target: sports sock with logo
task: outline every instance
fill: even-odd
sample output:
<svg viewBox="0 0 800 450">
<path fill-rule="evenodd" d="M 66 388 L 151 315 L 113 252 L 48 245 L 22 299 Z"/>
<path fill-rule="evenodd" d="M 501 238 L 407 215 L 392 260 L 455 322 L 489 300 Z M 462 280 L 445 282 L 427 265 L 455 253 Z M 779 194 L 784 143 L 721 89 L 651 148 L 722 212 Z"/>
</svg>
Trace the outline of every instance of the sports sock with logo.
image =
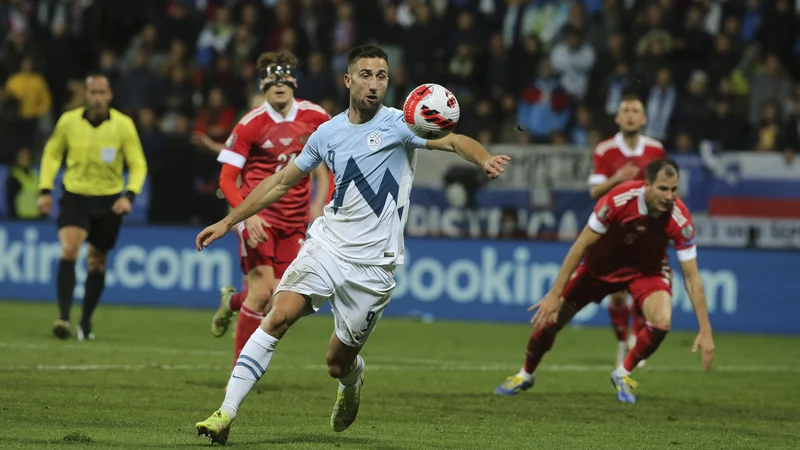
<svg viewBox="0 0 800 450">
<path fill-rule="evenodd" d="M 264 332 L 261 328 L 257 328 L 245 345 L 237 359 L 227 386 L 225 398 L 220 409 L 233 419 L 237 414 L 239 406 L 255 384 L 267 370 L 276 345 L 279 340 Z"/>
<path fill-rule="evenodd" d="M 350 372 L 338 379 L 339 381 L 339 392 L 352 392 L 357 387 L 356 385 L 364 371 L 365 367 L 364 361 L 360 355 L 358 355 Z"/>
</svg>

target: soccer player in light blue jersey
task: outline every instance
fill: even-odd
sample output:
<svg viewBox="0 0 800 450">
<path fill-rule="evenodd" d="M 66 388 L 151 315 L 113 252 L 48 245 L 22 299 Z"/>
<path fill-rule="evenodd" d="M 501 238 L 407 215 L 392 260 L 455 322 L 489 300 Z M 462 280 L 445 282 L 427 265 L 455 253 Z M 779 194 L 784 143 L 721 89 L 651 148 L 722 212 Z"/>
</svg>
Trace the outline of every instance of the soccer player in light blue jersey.
<svg viewBox="0 0 800 450">
<path fill-rule="evenodd" d="M 197 434 L 211 437 L 212 442 L 224 444 L 240 404 L 268 368 L 277 343 L 298 319 L 319 309 L 327 301 L 331 301 L 336 326 L 328 344 L 327 361 L 329 374 L 340 382 L 330 425 L 337 432 L 345 431 L 357 416 L 365 365 L 359 353 L 389 302 L 395 285 L 395 267 L 403 262 L 403 230 L 407 214 L 417 150 L 423 148 L 453 152 L 481 167 L 489 178 L 498 178 L 509 160 L 505 155 L 493 156 L 474 139 L 453 133 L 439 140 L 426 140 L 414 135 L 404 121 L 402 111 L 382 105 L 389 79 L 387 54 L 377 46 L 363 45 L 350 51 L 344 82 L 350 93 L 350 107 L 318 128 L 309 138 L 300 155 L 280 171 L 262 181 L 248 197 L 223 220 L 205 229 L 197 237 L 196 244 L 199 251 L 222 236 L 235 225 L 279 200 L 292 186 L 324 161 L 334 173 L 336 192 L 321 216 L 311 226 L 308 239 L 295 260 L 287 269 L 276 290 L 273 308 L 246 344 L 233 370 L 222 406 L 207 419 L 196 425 Z"/>
</svg>

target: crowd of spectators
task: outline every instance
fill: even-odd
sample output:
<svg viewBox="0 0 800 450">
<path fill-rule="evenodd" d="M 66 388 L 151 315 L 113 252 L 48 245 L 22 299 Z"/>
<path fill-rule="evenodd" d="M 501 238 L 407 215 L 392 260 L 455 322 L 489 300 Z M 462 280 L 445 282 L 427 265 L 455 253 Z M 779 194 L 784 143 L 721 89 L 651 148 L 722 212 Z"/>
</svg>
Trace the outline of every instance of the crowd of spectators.
<svg viewBox="0 0 800 450">
<path fill-rule="evenodd" d="M 346 51 L 356 44 L 370 42 L 382 45 L 390 55 L 391 82 L 385 103 L 398 108 L 411 88 L 426 81 L 447 85 L 458 97 L 463 111 L 459 129 L 486 144 L 510 142 L 589 146 L 614 132 L 613 115 L 622 93 L 635 92 L 645 101 L 649 120 L 645 133 L 664 142 L 670 151 L 696 152 L 702 144 L 733 150 L 798 152 L 800 144 L 800 0 L 574 0 L 5 0 L 0 7 L 0 161 L 11 165 L 22 148 L 37 156 L 60 113 L 83 104 L 83 77 L 92 71 L 106 74 L 115 91 L 113 106 L 135 118 L 148 160 L 153 191 L 170 190 L 193 198 L 182 211 L 154 209 L 153 220 L 179 221 L 201 214 L 204 221 L 225 211 L 217 192 L 218 164 L 208 142 L 225 140 L 240 116 L 260 100 L 254 63 L 261 51 L 288 50 L 299 56 L 299 97 L 319 103 L 333 115 L 347 107 L 348 97 L 340 78 L 346 68 Z"/>
</svg>

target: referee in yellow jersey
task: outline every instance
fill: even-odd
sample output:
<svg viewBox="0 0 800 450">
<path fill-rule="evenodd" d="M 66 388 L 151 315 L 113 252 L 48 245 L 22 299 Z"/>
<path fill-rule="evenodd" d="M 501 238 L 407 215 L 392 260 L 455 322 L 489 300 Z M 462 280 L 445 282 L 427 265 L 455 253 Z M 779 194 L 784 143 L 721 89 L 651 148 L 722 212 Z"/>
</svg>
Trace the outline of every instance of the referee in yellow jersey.
<svg viewBox="0 0 800 450">
<path fill-rule="evenodd" d="M 88 275 L 85 284 L 82 319 L 77 329 L 78 340 L 93 340 L 91 318 L 105 285 L 106 254 L 115 246 L 124 215 L 130 212 L 136 195 L 141 191 L 146 177 L 147 167 L 139 137 L 131 118 L 110 107 L 112 92 L 108 79 L 101 75 L 86 78 L 87 105 L 62 114 L 45 148 L 41 165 L 39 209 L 42 214 L 50 214 L 52 207 L 52 191 L 55 178 L 66 155 L 66 169 L 63 179 L 63 193 L 59 202 L 58 235 L 62 250 L 57 274 L 57 294 L 61 317 L 54 323 L 53 332 L 58 338 L 67 339 L 71 334 L 70 313 L 76 281 L 75 266 L 82 243 L 88 240 L 89 248 L 87 261 Z M 128 184 L 124 187 L 123 168 L 127 164 L 129 171 Z"/>
</svg>

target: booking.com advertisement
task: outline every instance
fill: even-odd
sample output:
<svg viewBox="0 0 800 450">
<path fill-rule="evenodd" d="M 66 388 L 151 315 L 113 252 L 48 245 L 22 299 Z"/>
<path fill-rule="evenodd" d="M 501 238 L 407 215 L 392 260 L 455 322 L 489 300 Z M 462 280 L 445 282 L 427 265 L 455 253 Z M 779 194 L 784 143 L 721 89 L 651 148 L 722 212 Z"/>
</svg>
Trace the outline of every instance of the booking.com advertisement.
<svg viewBox="0 0 800 450">
<path fill-rule="evenodd" d="M 449 239 L 406 238 L 406 264 L 398 268 L 396 292 L 386 316 L 411 316 L 429 320 L 464 320 L 526 323 L 530 317 L 527 307 L 545 295 L 556 275 L 570 244 L 551 242 L 463 240 Z M 104 304 L 151 305 L 178 307 L 215 308 L 218 304 L 218 288 L 226 284 L 242 285 L 234 233 L 199 254 L 194 247 L 194 238 L 199 229 L 137 226 L 123 226 L 117 247 L 109 257 Z M 800 264 L 800 253 L 753 250 L 701 249 L 698 257 L 712 323 L 717 331 L 800 334 L 800 284 L 793 282 Z M 24 222 L 0 222 L 0 299 L 53 300 L 55 295 L 55 273 L 60 250 L 53 224 Z M 696 329 L 697 322 L 673 254 L 671 258 L 674 270 L 673 329 Z M 604 306 L 591 304 L 574 319 L 574 324 L 607 325 L 610 320 Z M 77 300 L 82 297 L 82 281 L 86 276 L 84 248 L 78 270 Z"/>
</svg>

